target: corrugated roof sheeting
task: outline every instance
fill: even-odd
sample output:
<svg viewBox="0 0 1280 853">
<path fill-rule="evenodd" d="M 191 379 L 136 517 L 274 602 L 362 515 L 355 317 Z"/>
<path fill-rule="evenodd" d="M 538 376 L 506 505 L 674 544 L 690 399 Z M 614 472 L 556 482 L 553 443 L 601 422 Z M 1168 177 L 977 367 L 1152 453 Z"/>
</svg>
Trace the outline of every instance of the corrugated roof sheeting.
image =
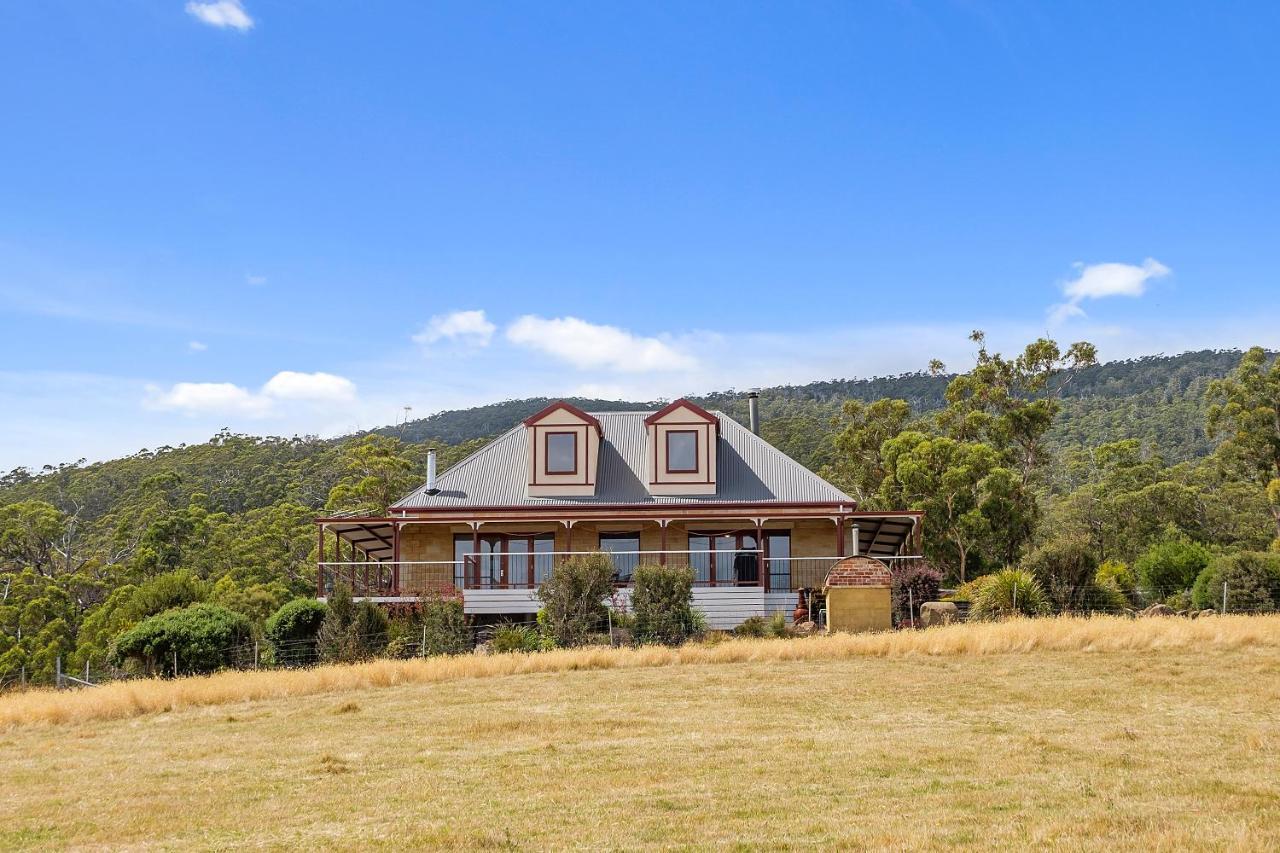
<svg viewBox="0 0 1280 853">
<path fill-rule="evenodd" d="M 528 448 L 524 425 L 517 426 L 437 478 L 438 495 L 428 495 L 423 486 L 398 503 L 395 509 L 418 509 L 439 507 L 496 506 L 589 506 L 593 504 L 674 505 L 756 502 L 802 503 L 807 502 L 855 503 L 850 498 L 721 412 L 713 412 L 720 424 L 717 457 L 718 492 L 710 496 L 652 496 L 646 486 L 647 433 L 644 420 L 651 412 L 593 412 L 604 427 L 594 496 L 533 498 L 527 496 Z"/>
</svg>

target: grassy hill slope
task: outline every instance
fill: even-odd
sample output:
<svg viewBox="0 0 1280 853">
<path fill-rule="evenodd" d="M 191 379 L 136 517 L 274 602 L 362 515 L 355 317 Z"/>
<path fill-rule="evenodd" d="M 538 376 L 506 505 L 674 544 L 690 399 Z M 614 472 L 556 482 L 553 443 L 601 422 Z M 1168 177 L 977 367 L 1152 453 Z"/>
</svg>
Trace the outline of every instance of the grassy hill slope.
<svg viewBox="0 0 1280 853">
<path fill-rule="evenodd" d="M 1198 849 L 1207 848 L 1275 849 L 1280 843 L 1280 721 L 1273 712 L 1280 661 L 1280 617 L 1226 617 L 1220 620 L 1107 620 L 1093 643 L 1052 650 L 987 643 L 1008 625 L 956 626 L 901 636 L 900 643 L 936 643 L 939 653 L 791 660 L 765 647 L 802 648 L 807 641 L 744 642 L 752 651 L 742 662 L 518 674 L 263 699 L 213 707 L 180 709 L 139 720 L 98 720 L 0 730 L 0 771 L 8 784 L 0 805 L 0 847 L 145 846 L 204 849 L 235 847 L 625 848 L 751 844 L 761 848 L 938 846 Z M 1178 632 L 1205 631 L 1193 645 L 1176 641 Z M 1047 620 L 1032 624 L 1060 636 L 1064 626 Z M 1250 642 L 1229 641 L 1247 625 Z"/>
</svg>

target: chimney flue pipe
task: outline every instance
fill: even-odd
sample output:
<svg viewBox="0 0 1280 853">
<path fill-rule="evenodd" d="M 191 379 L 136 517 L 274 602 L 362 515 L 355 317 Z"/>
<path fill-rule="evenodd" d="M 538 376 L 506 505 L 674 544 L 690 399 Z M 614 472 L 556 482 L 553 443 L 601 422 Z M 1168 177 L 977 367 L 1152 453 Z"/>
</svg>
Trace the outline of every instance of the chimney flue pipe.
<svg viewBox="0 0 1280 853">
<path fill-rule="evenodd" d="M 430 495 L 438 494 L 439 490 L 436 486 L 437 458 L 437 452 L 435 448 L 429 448 L 427 456 L 427 474 L 426 493 Z"/>
<path fill-rule="evenodd" d="M 757 391 L 752 391 L 747 394 L 749 413 L 749 427 L 752 433 L 758 435 L 760 434 L 758 401 L 759 395 Z"/>
</svg>

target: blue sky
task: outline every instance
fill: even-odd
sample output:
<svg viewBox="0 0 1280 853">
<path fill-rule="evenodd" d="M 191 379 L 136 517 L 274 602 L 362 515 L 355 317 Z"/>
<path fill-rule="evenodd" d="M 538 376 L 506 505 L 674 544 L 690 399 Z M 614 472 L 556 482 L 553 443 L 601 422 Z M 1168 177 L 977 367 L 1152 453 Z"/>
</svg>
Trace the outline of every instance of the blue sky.
<svg viewBox="0 0 1280 853">
<path fill-rule="evenodd" d="M 1272 3 L 529 3 L 234 0 L 12 0 L 0 7 L 0 468 L 110 456 L 207 437 L 222 426 L 253 433 L 330 435 L 448 408 L 534 394 L 656 398 L 718 389 L 922 369 L 933 355 L 961 368 L 970 356 L 967 330 L 984 327 L 997 347 L 1013 348 L 1040 334 L 1095 341 L 1106 359 L 1207 347 L 1280 345 L 1274 253 L 1280 241 L 1280 8 Z"/>
</svg>

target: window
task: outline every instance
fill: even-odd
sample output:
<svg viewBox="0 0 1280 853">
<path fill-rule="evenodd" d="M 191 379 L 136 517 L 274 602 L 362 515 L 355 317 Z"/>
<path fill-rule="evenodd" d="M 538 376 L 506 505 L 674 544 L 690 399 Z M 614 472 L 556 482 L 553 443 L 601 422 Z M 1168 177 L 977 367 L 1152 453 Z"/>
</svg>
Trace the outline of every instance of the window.
<svg viewBox="0 0 1280 853">
<path fill-rule="evenodd" d="M 719 534 L 689 533 L 690 566 L 695 570 L 695 583 L 732 586 L 737 585 L 753 586 L 759 584 L 759 546 L 754 532 L 744 531 Z"/>
<path fill-rule="evenodd" d="M 766 532 L 765 537 L 766 557 L 769 579 L 769 588 L 774 591 L 782 592 L 791 590 L 790 534 L 785 532 Z"/>
<path fill-rule="evenodd" d="M 545 437 L 545 458 L 546 474 L 575 474 L 577 470 L 577 434 L 572 432 L 548 432 Z"/>
<path fill-rule="evenodd" d="M 477 555 L 473 550 L 472 534 L 454 534 L 455 585 L 460 588 L 532 588 L 545 581 L 553 569 L 554 533 L 525 535 L 483 534 L 479 537 L 480 550 Z"/>
<path fill-rule="evenodd" d="M 599 539 L 600 551 L 613 554 L 612 559 L 615 570 L 615 582 L 624 583 L 630 583 L 635 570 L 639 563 L 639 558 L 640 542 L 638 533 L 601 533 Z"/>
<path fill-rule="evenodd" d="M 668 473 L 692 473 L 698 470 L 697 450 L 698 450 L 697 432 L 693 430 L 669 430 L 665 433 L 667 456 L 666 461 Z"/>
</svg>

